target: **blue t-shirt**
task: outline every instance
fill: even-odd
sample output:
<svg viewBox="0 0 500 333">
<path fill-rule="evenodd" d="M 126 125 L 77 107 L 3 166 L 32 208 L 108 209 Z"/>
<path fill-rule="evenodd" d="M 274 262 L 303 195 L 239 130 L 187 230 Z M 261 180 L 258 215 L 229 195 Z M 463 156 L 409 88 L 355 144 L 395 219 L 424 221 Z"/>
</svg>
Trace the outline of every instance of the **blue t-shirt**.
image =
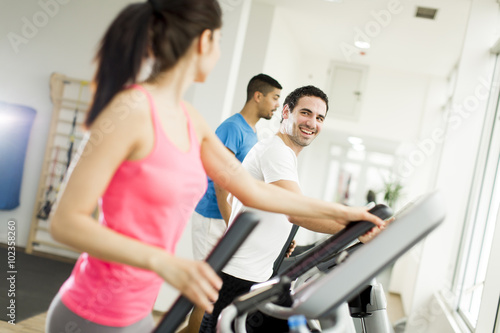
<svg viewBox="0 0 500 333">
<path fill-rule="evenodd" d="M 216 134 L 225 146 L 233 152 L 238 160 L 242 162 L 248 152 L 258 141 L 257 136 L 253 129 L 246 121 L 240 113 L 236 113 L 220 124 L 216 131 Z M 218 207 L 213 181 L 208 176 L 208 187 L 206 192 L 196 207 L 195 211 L 204 217 L 222 219 L 222 216 Z"/>
</svg>

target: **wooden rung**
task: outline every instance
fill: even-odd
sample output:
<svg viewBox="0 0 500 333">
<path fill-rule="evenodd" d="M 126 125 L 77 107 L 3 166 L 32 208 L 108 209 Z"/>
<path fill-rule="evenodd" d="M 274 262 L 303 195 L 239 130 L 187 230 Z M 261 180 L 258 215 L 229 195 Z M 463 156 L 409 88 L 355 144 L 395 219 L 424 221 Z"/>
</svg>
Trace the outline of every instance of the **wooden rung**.
<svg viewBox="0 0 500 333">
<path fill-rule="evenodd" d="M 73 121 L 72 120 L 60 119 L 59 120 L 60 123 L 64 123 L 72 125 L 73 123 Z M 79 127 L 84 124 L 81 122 L 76 121 L 75 123 L 75 127 Z"/>
<path fill-rule="evenodd" d="M 56 179 L 61 177 L 61 174 L 60 174 L 49 172 L 43 174 L 43 177 L 48 178 L 46 177 L 51 177 L 52 179 Z M 45 188 L 48 186 L 42 186 Z M 66 163 L 63 164 L 66 165 Z"/>
<path fill-rule="evenodd" d="M 70 134 L 68 133 L 55 132 L 54 134 L 57 136 L 70 137 Z M 83 138 L 83 134 L 77 133 L 74 134 L 75 138 L 75 139 L 82 140 Z"/>
<path fill-rule="evenodd" d="M 67 146 L 64 147 L 59 145 L 56 146 L 54 145 L 49 148 L 55 151 L 56 147 L 59 153 L 63 153 L 67 154 L 69 147 Z M 74 144 L 73 148 L 73 152 L 74 152 L 78 149 Z M 47 162 L 53 163 L 54 161 L 54 159 L 52 159 Z M 59 159 L 58 161 L 60 161 Z"/>
<path fill-rule="evenodd" d="M 52 179 L 56 179 L 61 177 L 62 174 L 60 173 L 56 173 L 48 170 L 41 174 L 41 176 L 44 178 L 48 178 L 52 177 Z M 67 162 L 64 160 L 59 160 L 57 161 L 50 161 L 50 163 L 51 169 L 54 164 L 55 163 L 64 167 L 65 169 L 67 165 Z M 40 185 L 43 187 L 45 187 L 45 185 Z M 46 181 L 45 183 L 42 184 L 46 184 Z"/>
<path fill-rule="evenodd" d="M 49 148 L 52 150 L 56 150 L 56 149 L 61 152 L 66 151 L 68 151 L 69 147 L 65 147 L 58 145 L 53 145 Z M 53 161 L 52 159 L 51 163 Z"/>
<path fill-rule="evenodd" d="M 61 76 L 60 79 L 63 83 L 75 83 L 85 85 L 89 85 L 90 83 L 90 82 L 85 80 L 74 78 L 69 77 L 65 76 Z"/>
<path fill-rule="evenodd" d="M 33 245 L 43 245 L 51 247 L 65 250 L 78 253 L 76 250 L 61 244 L 51 242 L 47 241 L 40 240 L 34 239 L 32 242 Z"/>
<path fill-rule="evenodd" d="M 44 231 L 50 233 L 50 232 L 49 228 L 40 226 L 37 226 L 36 229 L 42 231 Z"/>
<path fill-rule="evenodd" d="M 59 160 L 55 161 L 54 160 L 50 161 L 52 165 L 54 162 L 60 165 L 66 166 L 67 162 L 66 160 Z M 50 174 L 50 173 L 46 173 L 45 176 L 51 175 Z M 73 152 L 75 151 L 74 149 Z"/>
<path fill-rule="evenodd" d="M 78 110 L 78 112 L 82 112 L 86 113 L 88 109 L 89 108 L 84 108 L 72 106 L 65 105 L 61 105 L 60 108 L 62 109 L 69 110 L 73 111 Z M 88 103 L 87 105 L 89 105 Z"/>
<path fill-rule="evenodd" d="M 89 102 L 80 100 L 67 98 L 61 97 L 55 97 L 54 99 L 57 101 L 64 102 L 73 103 L 77 106 L 90 106 Z"/>
<path fill-rule="evenodd" d="M 64 149 L 66 150 L 60 150 L 61 154 L 65 153 L 64 154 L 65 159 L 60 159 L 54 160 L 54 159 L 46 161 L 45 164 L 46 162 L 49 166 L 55 163 L 65 165 L 67 161 L 66 160 L 67 153 L 69 149 L 69 148 Z M 50 172 L 47 172 L 43 175 L 46 176 L 50 175 Z M 72 152 L 73 154 L 76 150 L 76 148 L 73 148 Z"/>
<path fill-rule="evenodd" d="M 54 183 L 54 181 L 57 181 L 59 184 L 59 179 L 61 179 L 61 175 L 63 178 L 66 174 L 66 170 L 63 174 L 54 174 L 54 176 L 52 178 L 52 183 Z M 41 186 L 43 190 L 44 193 L 48 187 L 49 186 L 50 186 L 50 182 L 49 185 L 46 185 L 48 183 L 46 182 L 45 184 Z M 45 175 L 48 177 L 50 177 L 50 174 Z M 63 164 L 66 165 L 66 163 Z M 51 184 L 53 185 L 55 184 Z"/>
</svg>

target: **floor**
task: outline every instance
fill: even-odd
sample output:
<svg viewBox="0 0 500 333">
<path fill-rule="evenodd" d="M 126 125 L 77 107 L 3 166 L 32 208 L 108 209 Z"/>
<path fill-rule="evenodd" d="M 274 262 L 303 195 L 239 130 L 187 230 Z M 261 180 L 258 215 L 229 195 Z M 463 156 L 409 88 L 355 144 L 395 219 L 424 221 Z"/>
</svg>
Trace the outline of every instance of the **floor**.
<svg viewBox="0 0 500 333">
<path fill-rule="evenodd" d="M 28 319 L 14 325 L 8 323 L 0 320 L 0 332 L 5 333 L 16 333 L 20 332 L 25 333 L 44 333 L 44 329 L 46 313 L 44 313 L 37 316 Z M 390 293 L 387 298 L 388 306 L 388 315 L 391 323 L 393 323 L 405 316 L 402 310 L 401 300 L 399 295 Z M 161 313 L 154 313 L 154 317 L 157 322 L 161 319 L 162 315 Z"/>
<path fill-rule="evenodd" d="M 0 321 L 0 332 L 5 333 L 16 333 L 20 332 L 25 333 L 44 333 L 46 313 L 43 313 L 13 325 L 3 321 Z M 394 324 L 397 321 L 405 316 L 402 305 L 401 299 L 398 294 L 386 293 L 387 301 L 387 310 L 390 322 Z M 388 290 L 388 283 L 390 278 L 391 268 L 389 268 L 382 272 L 376 279 L 384 286 L 384 290 Z M 154 312 L 153 317 L 157 323 L 162 318 L 163 314 L 159 312 Z M 58 257 L 53 259 L 59 259 Z"/>
<path fill-rule="evenodd" d="M 401 319 L 405 317 L 405 312 L 404 314 L 401 298 L 399 294 L 391 293 L 390 292 L 387 296 L 387 309 L 388 315 L 390 322 L 394 324 L 396 322 Z"/>
<path fill-rule="evenodd" d="M 388 292 L 389 288 L 392 271 L 393 266 L 391 265 L 380 273 L 376 278 L 376 281 L 380 283 L 383 287 L 386 296 L 387 302 L 387 311 L 390 322 L 394 324 L 397 321 L 406 316 L 405 315 L 400 295 L 398 294 Z"/>
<path fill-rule="evenodd" d="M 16 333 L 20 332 L 25 333 L 45 333 L 45 325 L 46 313 L 44 313 L 25 320 L 15 325 L 13 325 L 3 321 L 0 321 L 0 332 L 5 333 Z M 153 316 L 157 323 L 162 317 L 162 313 L 154 313 Z"/>
</svg>

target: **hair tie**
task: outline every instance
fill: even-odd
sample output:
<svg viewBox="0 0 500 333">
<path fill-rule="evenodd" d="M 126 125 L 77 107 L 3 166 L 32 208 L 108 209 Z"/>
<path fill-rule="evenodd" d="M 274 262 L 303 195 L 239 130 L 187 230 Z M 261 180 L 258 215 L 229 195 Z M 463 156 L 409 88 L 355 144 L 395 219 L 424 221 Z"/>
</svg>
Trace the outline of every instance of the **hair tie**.
<svg viewBox="0 0 500 333">
<path fill-rule="evenodd" d="M 147 2 L 150 4 L 153 10 L 153 12 L 157 12 L 157 13 L 161 12 L 156 1 L 154 0 L 148 0 Z"/>
</svg>

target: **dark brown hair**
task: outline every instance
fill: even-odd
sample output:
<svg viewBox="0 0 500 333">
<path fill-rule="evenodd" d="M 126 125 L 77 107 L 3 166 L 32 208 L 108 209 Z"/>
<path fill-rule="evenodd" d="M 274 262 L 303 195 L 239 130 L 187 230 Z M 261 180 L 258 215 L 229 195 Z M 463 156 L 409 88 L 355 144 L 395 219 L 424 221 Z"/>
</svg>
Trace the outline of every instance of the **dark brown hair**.
<svg viewBox="0 0 500 333">
<path fill-rule="evenodd" d="M 217 0 L 150 0 L 146 2 L 130 4 L 119 13 L 102 38 L 99 49 L 96 55 L 97 68 L 94 78 L 95 95 L 86 118 L 85 124 L 88 128 L 114 96 L 126 86 L 136 82 L 144 59 L 151 53 L 154 59 L 153 69 L 150 79 L 154 79 L 159 74 L 173 67 L 189 48 L 193 41 L 206 29 L 213 30 L 220 28 L 222 24 L 220 7 Z"/>
<path fill-rule="evenodd" d="M 278 81 L 268 75 L 262 73 L 252 77 L 247 86 L 247 102 L 252 99 L 255 92 L 260 92 L 264 95 L 271 91 L 275 88 L 282 89 L 282 87 Z"/>
<path fill-rule="evenodd" d="M 325 102 L 326 106 L 326 111 L 325 115 L 328 113 L 329 103 L 327 95 L 320 89 L 311 85 L 300 87 L 291 92 L 285 99 L 283 105 L 288 105 L 290 112 L 291 113 L 300 99 L 305 96 L 316 97 L 320 98 Z M 281 120 L 280 122 L 283 122 L 283 114 Z"/>
<path fill-rule="evenodd" d="M 300 87 L 291 92 L 285 99 L 283 104 L 288 106 L 291 112 L 292 112 L 300 98 L 305 96 L 316 97 L 320 98 L 325 102 L 326 106 L 326 111 L 328 111 L 328 103 L 329 103 L 327 95 L 320 89 L 311 85 Z"/>
</svg>

